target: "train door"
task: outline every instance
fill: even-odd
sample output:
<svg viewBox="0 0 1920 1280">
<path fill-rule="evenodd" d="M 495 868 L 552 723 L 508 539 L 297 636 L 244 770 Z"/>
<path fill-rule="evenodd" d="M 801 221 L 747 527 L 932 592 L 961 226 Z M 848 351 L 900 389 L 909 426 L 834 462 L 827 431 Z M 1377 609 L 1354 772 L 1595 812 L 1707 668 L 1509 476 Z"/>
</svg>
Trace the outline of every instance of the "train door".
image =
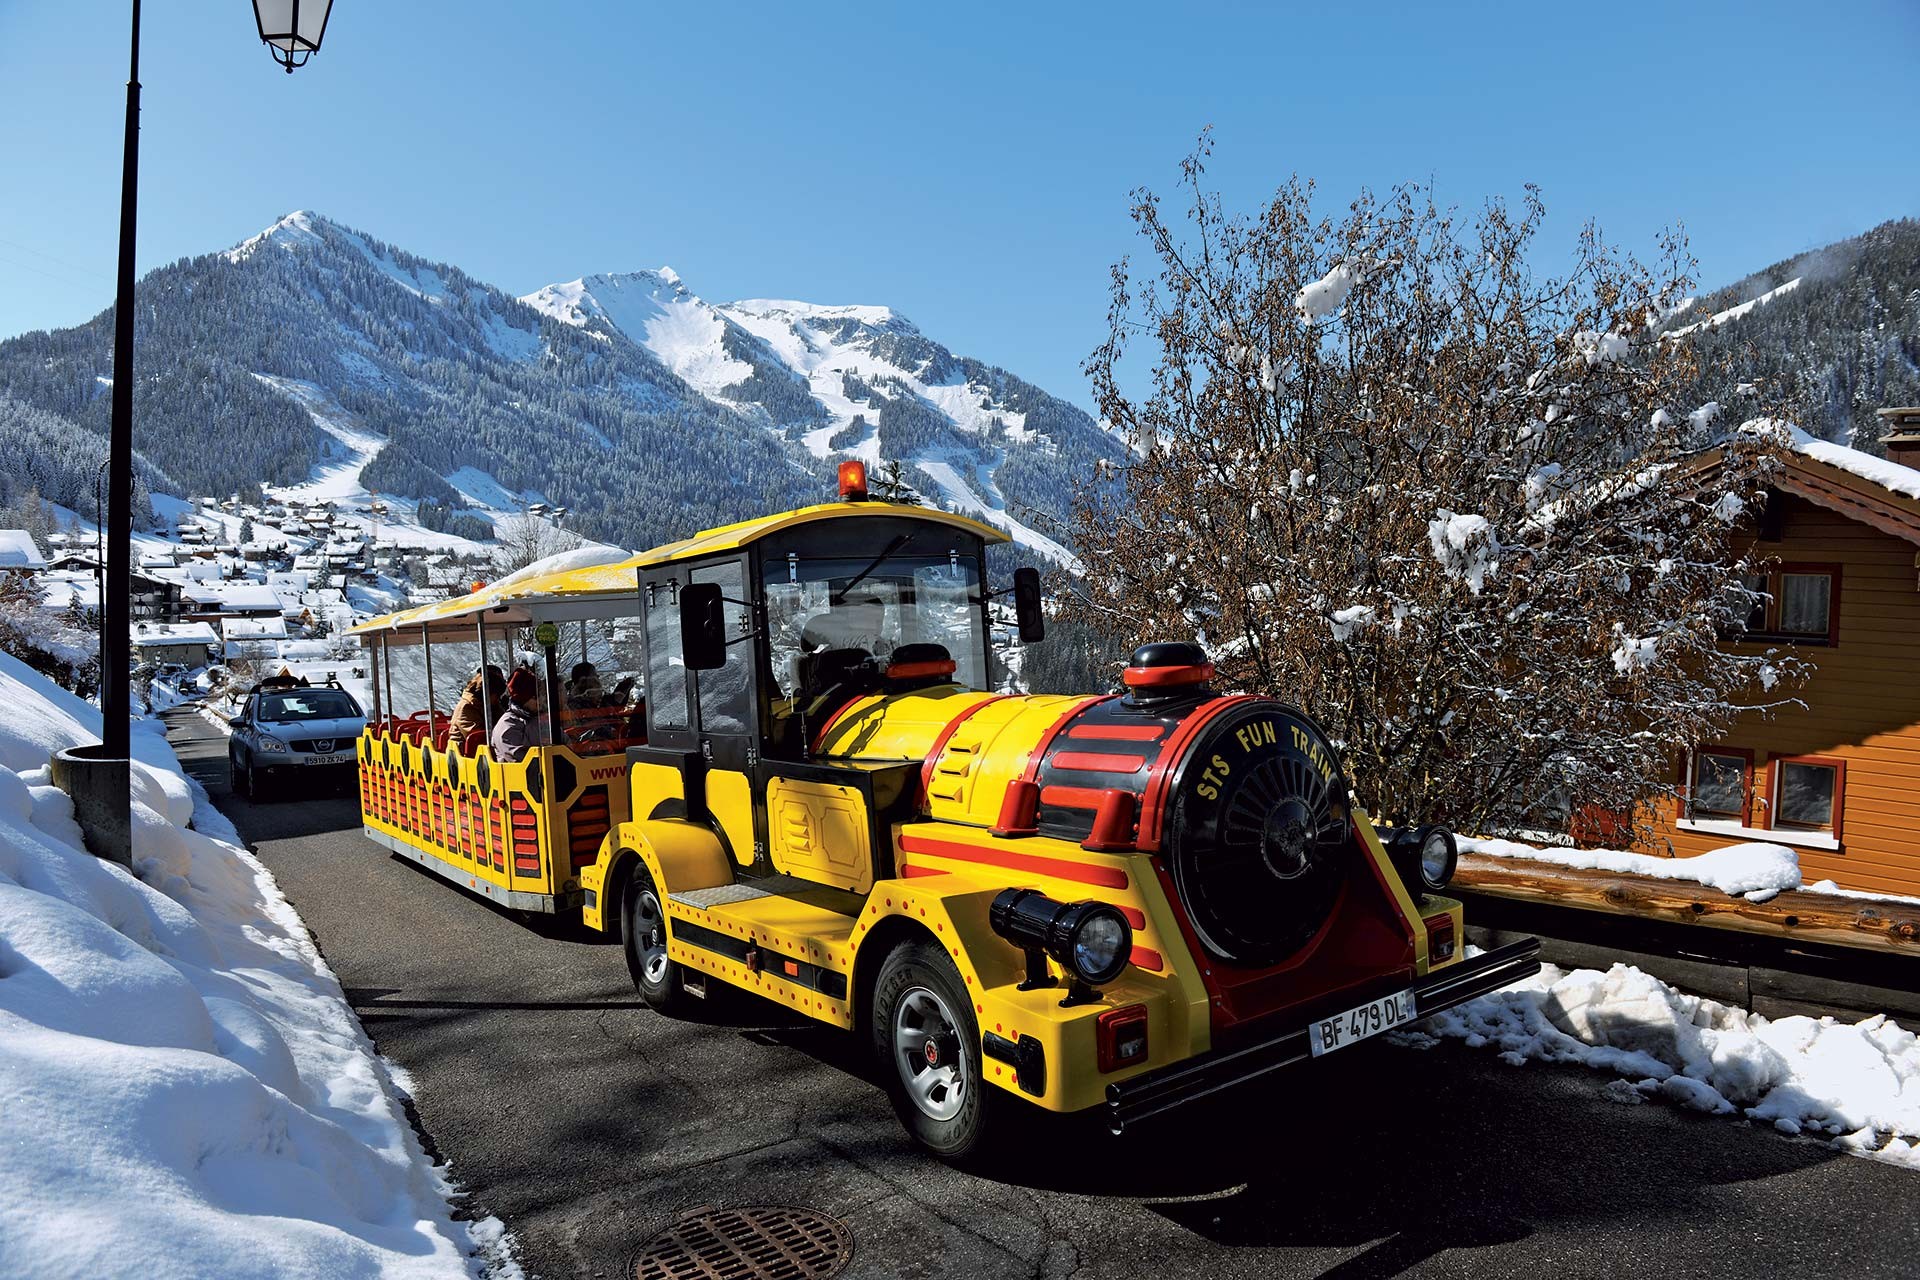
<svg viewBox="0 0 1920 1280">
<path fill-rule="evenodd" d="M 710 813 L 727 838 L 737 863 L 746 868 L 761 860 L 764 842 L 758 830 L 753 779 L 759 755 L 755 636 L 744 557 L 692 568 L 689 582 L 720 589 L 720 618 L 724 639 L 724 660 L 720 666 L 692 671 L 699 751 L 707 767 L 707 800 Z"/>
<path fill-rule="evenodd" d="M 756 758 L 753 701 L 753 648 L 746 597 L 744 568 L 738 560 L 689 570 L 685 565 L 662 567 L 642 577 L 642 592 L 646 623 L 649 733 L 647 746 L 637 749 L 645 758 L 677 769 L 682 774 L 687 817 L 714 826 L 740 868 L 754 865 L 756 840 L 751 773 Z M 720 589 L 720 618 L 727 642 L 721 664 L 698 672 L 688 665 L 683 645 L 682 593 L 696 582 Z"/>
</svg>

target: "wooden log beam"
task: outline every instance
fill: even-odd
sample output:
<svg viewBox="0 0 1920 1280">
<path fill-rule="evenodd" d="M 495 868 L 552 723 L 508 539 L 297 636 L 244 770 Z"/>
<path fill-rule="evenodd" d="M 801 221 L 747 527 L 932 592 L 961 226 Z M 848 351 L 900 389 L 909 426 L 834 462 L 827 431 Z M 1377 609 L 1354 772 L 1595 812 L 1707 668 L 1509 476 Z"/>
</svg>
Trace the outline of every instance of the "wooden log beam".
<svg viewBox="0 0 1920 1280">
<path fill-rule="evenodd" d="M 1845 898 L 1790 890 L 1759 904 L 1690 882 L 1565 867 L 1550 863 L 1462 854 L 1453 884 L 1463 889 L 1509 899 L 1576 907 L 1626 916 L 1686 923 L 1771 937 L 1869 949 L 1920 957 L 1920 906 Z"/>
</svg>

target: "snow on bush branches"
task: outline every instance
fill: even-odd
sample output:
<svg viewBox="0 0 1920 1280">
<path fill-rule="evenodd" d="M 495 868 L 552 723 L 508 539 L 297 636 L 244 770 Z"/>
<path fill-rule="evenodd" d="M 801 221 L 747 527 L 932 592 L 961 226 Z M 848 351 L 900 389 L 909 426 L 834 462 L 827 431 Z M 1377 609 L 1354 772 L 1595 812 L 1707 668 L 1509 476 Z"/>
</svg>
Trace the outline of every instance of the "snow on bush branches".
<svg viewBox="0 0 1920 1280">
<path fill-rule="evenodd" d="M 1785 700 L 1799 672 L 1788 658 L 1718 643 L 1750 610 L 1739 522 L 1760 495 L 1776 442 L 1735 432 L 1718 467 L 1698 465 L 1714 416 L 1676 398 L 1697 373 L 1687 344 L 1660 343 L 1651 322 L 1685 294 L 1691 263 L 1680 238 L 1664 237 L 1652 268 L 1614 252 L 1589 228 L 1566 279 L 1536 278 L 1525 258 L 1545 210 L 1534 192 L 1519 211 L 1493 202 L 1469 224 L 1438 208 L 1418 186 L 1357 198 L 1341 219 L 1314 218 L 1311 186 L 1293 180 L 1252 217 L 1230 215 L 1203 181 L 1209 142 L 1183 165 L 1184 229 L 1152 192 L 1138 193 L 1133 215 L 1153 250 L 1152 270 L 1115 269 L 1109 337 L 1087 362 L 1102 416 L 1134 446 L 1121 497 L 1089 487 L 1077 507 L 1077 543 L 1086 571 L 1070 607 L 1081 620 L 1140 639 L 1196 638 L 1213 651 L 1225 687 L 1279 695 L 1319 718 L 1342 746 L 1365 804 L 1390 816 L 1488 829 L 1536 820 L 1541 796 L 1628 814 L 1668 784 L 1677 747 L 1718 737 L 1740 711 Z M 1122 375 L 1122 359 L 1136 342 L 1148 346 L 1151 379 Z"/>
</svg>

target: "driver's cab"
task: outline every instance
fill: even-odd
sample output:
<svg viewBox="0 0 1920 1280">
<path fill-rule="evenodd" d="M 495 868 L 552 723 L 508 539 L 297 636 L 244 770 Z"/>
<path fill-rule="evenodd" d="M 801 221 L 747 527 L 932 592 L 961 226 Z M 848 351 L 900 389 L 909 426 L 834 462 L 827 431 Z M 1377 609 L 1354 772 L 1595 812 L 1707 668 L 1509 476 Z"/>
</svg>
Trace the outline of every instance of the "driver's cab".
<svg viewBox="0 0 1920 1280">
<path fill-rule="evenodd" d="M 637 566 L 647 642 L 647 745 L 631 748 L 636 817 L 685 817 L 717 830 L 742 878 L 788 876 L 859 893 L 892 872 L 889 827 L 915 804 L 920 757 L 832 759 L 818 753 L 823 731 L 847 706 L 870 695 L 914 692 L 934 699 L 990 688 L 985 545 L 1005 537 L 992 527 L 941 511 L 877 504 L 811 508 L 696 537 L 649 554 Z M 666 769 L 679 776 L 668 795 Z"/>
</svg>

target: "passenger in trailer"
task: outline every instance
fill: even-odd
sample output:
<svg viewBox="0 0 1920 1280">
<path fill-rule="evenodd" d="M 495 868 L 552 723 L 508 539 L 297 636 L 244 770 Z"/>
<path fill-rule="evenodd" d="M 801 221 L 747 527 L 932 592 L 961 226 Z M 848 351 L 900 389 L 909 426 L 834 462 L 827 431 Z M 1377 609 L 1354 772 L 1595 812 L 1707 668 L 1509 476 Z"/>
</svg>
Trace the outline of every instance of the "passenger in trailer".
<svg viewBox="0 0 1920 1280">
<path fill-rule="evenodd" d="M 492 729 L 490 744 L 494 757 L 502 763 L 518 762 L 529 749 L 541 744 L 539 721 L 540 692 L 538 683 L 532 670 L 518 667 L 506 681 L 505 691 L 509 705 Z"/>
<path fill-rule="evenodd" d="M 488 664 L 476 671 L 464 687 L 453 711 L 448 741 L 464 753 L 486 743 L 494 726 L 506 710 L 507 680 L 498 665 Z"/>
<path fill-rule="evenodd" d="M 560 719 L 567 742 L 592 752 L 622 749 L 633 738 L 630 702 L 635 682 L 632 676 L 624 677 L 609 694 L 602 685 L 597 667 L 589 661 L 581 661 L 572 666 L 566 686 L 566 701 Z"/>
</svg>

